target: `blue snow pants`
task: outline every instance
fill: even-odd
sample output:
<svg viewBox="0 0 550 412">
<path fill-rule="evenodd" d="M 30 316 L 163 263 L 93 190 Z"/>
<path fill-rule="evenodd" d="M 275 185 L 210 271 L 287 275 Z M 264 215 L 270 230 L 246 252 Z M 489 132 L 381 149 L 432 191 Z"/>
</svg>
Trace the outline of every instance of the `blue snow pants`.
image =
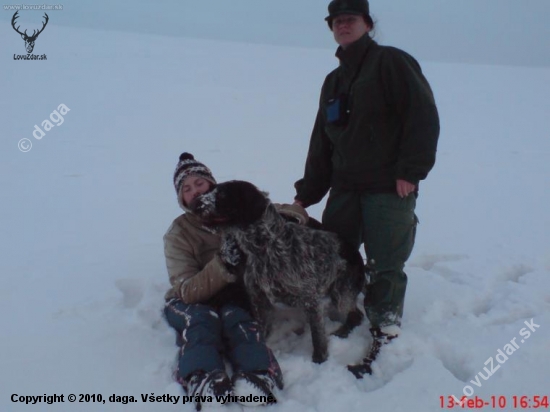
<svg viewBox="0 0 550 412">
<path fill-rule="evenodd" d="M 217 308 L 203 304 L 185 304 L 179 299 L 175 298 L 167 301 L 164 311 L 167 322 L 177 331 L 177 343 L 180 348 L 177 373 L 179 381 L 184 383 L 190 374 L 199 370 L 209 372 L 219 369 L 225 371 L 224 356 L 230 363 L 234 372 L 245 371 L 267 371 L 274 376 L 282 376 L 279 365 L 272 352 L 266 345 L 262 337 L 257 323 L 246 310 L 234 305 L 227 304 Z"/>
</svg>

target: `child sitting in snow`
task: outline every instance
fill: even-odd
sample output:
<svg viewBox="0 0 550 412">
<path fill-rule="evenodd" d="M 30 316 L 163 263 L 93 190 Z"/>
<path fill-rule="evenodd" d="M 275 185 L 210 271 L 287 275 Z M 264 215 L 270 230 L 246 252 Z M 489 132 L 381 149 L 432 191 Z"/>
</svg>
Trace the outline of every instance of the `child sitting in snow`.
<svg viewBox="0 0 550 412">
<path fill-rule="evenodd" d="M 177 332 L 177 342 L 180 347 L 177 374 L 178 380 L 186 390 L 189 396 L 210 396 L 214 402 L 217 396 L 237 396 L 243 404 L 254 405 L 276 402 L 273 392 L 276 387 L 283 389 L 282 373 L 278 363 L 259 332 L 258 323 L 250 316 L 248 298 L 244 289 L 233 274 L 239 264 L 243 264 L 244 257 L 236 245 L 224 244 L 220 251 L 222 237 L 214 230 L 203 225 L 200 219 L 188 209 L 189 203 L 196 197 L 213 189 L 216 182 L 209 168 L 194 159 L 193 155 L 184 152 L 180 157 L 174 175 L 174 183 L 180 207 L 186 212 L 174 220 L 164 236 L 164 249 L 171 287 L 166 296 L 165 316 L 168 322 Z M 225 370 L 224 357 L 231 363 L 233 374 L 231 380 Z M 292 205 L 285 205 L 288 214 L 295 215 L 304 210 L 296 211 Z M 250 395 L 259 395 L 254 402 L 241 401 Z M 197 411 L 201 409 L 201 402 L 196 402 Z"/>
</svg>

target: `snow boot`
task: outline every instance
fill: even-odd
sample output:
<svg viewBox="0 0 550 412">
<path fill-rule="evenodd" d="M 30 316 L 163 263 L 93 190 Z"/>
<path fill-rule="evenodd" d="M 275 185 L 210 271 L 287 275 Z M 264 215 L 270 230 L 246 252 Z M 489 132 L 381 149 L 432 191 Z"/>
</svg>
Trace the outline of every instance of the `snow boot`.
<svg viewBox="0 0 550 412">
<path fill-rule="evenodd" d="M 365 374 L 372 375 L 372 364 L 376 359 L 383 345 L 387 344 L 398 336 L 400 332 L 399 326 L 395 325 L 392 325 L 380 328 L 370 328 L 370 331 L 373 338 L 373 342 L 367 355 L 362 361 L 361 363 L 354 365 L 348 365 L 348 370 L 354 374 L 357 379 L 362 379 Z"/>
<path fill-rule="evenodd" d="M 244 372 L 242 371 L 235 374 L 232 379 L 233 383 L 233 395 L 238 397 L 237 401 L 244 406 L 256 406 L 276 403 L 277 401 L 273 393 L 276 385 L 281 390 L 283 386 L 282 377 L 274 376 L 267 371 L 256 371 Z"/>
<path fill-rule="evenodd" d="M 216 397 L 225 397 L 231 394 L 232 388 L 232 383 L 225 371 L 217 370 L 210 372 L 205 372 L 201 370 L 192 374 L 188 380 L 186 389 L 189 396 L 192 396 L 195 403 L 195 407 L 197 411 L 201 411 L 203 404 L 199 399 L 202 397 L 211 397 L 202 399 L 209 399 L 211 405 L 222 405 L 217 401 Z M 195 396 L 197 396 L 197 401 L 195 400 Z"/>
</svg>

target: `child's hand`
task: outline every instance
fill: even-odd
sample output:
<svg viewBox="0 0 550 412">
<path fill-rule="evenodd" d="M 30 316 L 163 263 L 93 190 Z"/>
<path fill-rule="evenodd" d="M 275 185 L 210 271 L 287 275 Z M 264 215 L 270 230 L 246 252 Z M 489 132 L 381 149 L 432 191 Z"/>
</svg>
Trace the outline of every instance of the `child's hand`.
<svg viewBox="0 0 550 412">
<path fill-rule="evenodd" d="M 235 268 L 243 261 L 243 254 L 237 244 L 235 240 L 232 236 L 223 236 L 222 242 L 219 253 L 220 260 L 230 269 Z"/>
</svg>

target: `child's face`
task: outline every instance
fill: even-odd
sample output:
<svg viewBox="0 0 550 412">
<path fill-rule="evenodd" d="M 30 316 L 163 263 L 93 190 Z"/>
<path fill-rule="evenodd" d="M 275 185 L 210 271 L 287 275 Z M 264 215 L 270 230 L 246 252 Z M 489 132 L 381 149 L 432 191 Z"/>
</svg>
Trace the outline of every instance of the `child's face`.
<svg viewBox="0 0 550 412">
<path fill-rule="evenodd" d="M 198 196 L 207 192 L 211 189 L 211 182 L 201 177 L 194 176 L 190 176 L 185 179 L 182 186 L 181 193 L 184 205 L 188 206 L 191 200 Z"/>
</svg>

